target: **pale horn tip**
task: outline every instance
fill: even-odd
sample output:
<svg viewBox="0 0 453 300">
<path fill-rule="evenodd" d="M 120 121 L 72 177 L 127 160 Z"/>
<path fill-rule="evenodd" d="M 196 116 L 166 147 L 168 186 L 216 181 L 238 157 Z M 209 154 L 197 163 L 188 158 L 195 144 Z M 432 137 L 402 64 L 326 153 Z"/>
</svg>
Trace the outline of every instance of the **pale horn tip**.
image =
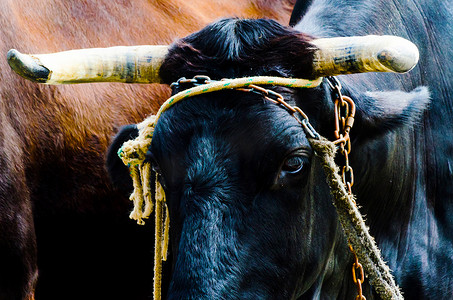
<svg viewBox="0 0 453 300">
<path fill-rule="evenodd" d="M 402 73 L 408 72 L 414 68 L 418 62 L 419 58 L 419 50 L 415 44 L 405 39 L 397 37 L 392 37 L 395 42 L 389 45 L 377 53 L 377 58 L 381 64 L 385 66 L 395 72 Z"/>
<path fill-rule="evenodd" d="M 50 74 L 50 70 L 40 64 L 39 61 L 28 55 L 20 53 L 20 52 L 14 49 L 10 49 L 7 54 L 7 59 L 8 63 L 13 70 L 19 75 L 29 80 L 40 83 L 45 83 L 48 81 Z"/>
</svg>

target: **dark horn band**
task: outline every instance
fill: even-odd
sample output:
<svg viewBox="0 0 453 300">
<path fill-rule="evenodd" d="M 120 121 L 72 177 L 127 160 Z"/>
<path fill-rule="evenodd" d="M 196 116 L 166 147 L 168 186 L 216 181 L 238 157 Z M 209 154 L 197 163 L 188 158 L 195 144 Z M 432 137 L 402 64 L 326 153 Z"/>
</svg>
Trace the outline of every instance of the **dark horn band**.
<svg viewBox="0 0 453 300">
<path fill-rule="evenodd" d="M 10 66 L 16 73 L 25 78 L 32 81 L 40 83 L 46 83 L 50 75 L 50 71 L 45 67 L 39 64 L 39 62 L 30 56 L 22 54 L 18 51 L 14 49 L 10 49 L 7 54 L 7 59 Z"/>
</svg>

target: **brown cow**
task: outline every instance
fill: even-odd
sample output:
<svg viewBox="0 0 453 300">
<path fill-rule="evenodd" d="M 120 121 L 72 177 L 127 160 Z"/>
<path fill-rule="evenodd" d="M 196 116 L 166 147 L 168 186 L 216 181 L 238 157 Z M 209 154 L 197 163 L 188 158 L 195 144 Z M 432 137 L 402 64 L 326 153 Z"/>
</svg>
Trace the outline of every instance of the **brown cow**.
<svg viewBox="0 0 453 300">
<path fill-rule="evenodd" d="M 113 84 L 97 84 L 73 86 L 43 86 L 27 82 L 13 73 L 7 65 L 5 55 L 11 47 L 27 53 L 44 53 L 77 48 L 143 44 L 169 44 L 177 38 L 199 29 L 214 19 L 227 16 L 250 17 L 269 17 L 287 24 L 292 0 L 237 0 L 199 1 L 195 2 L 176 0 L 170 2 L 137 0 L 30 1 L 6 0 L 0 2 L 0 147 L 2 154 L 0 160 L 0 299 L 146 299 L 152 292 L 152 223 L 141 228 L 127 218 L 131 205 L 126 197 L 110 186 L 104 167 L 104 154 L 111 138 L 121 125 L 138 122 L 155 109 L 169 94 L 168 88 L 160 85 L 132 86 Z"/>
</svg>

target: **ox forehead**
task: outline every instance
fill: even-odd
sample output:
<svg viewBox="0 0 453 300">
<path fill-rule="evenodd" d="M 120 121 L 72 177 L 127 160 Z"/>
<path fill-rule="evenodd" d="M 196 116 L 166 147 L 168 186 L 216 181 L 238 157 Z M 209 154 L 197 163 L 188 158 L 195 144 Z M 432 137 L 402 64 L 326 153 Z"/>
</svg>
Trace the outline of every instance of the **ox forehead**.
<svg viewBox="0 0 453 300">
<path fill-rule="evenodd" d="M 162 116 L 155 130 L 151 151 L 154 155 L 164 176 L 165 183 L 172 187 L 178 186 L 175 176 L 180 179 L 185 176 L 184 165 L 189 161 L 201 164 L 197 166 L 207 171 L 211 165 L 223 169 L 229 164 L 236 166 L 235 174 L 248 174 L 249 178 L 242 181 L 258 187 L 252 182 L 252 178 L 261 178 L 263 174 L 277 174 L 284 158 L 297 150 L 304 152 L 307 157 L 310 152 L 308 142 L 301 126 L 285 109 L 265 100 L 261 96 L 239 91 L 232 91 L 198 96 L 176 105 Z M 211 171 L 205 173 L 205 177 L 214 176 L 215 172 Z M 267 178 L 267 184 L 273 182 Z M 197 162 L 197 158 L 205 162 Z M 239 173 L 239 170 L 247 170 Z"/>
</svg>

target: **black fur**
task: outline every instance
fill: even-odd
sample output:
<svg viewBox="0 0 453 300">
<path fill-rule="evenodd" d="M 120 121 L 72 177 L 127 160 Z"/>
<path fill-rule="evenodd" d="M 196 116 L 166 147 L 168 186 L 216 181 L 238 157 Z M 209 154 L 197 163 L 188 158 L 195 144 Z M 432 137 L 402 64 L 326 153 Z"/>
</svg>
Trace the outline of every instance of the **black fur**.
<svg viewBox="0 0 453 300">
<path fill-rule="evenodd" d="M 300 0 L 296 2 L 290 18 L 289 25 L 292 26 L 296 25 L 307 11 L 309 7 L 312 2 L 312 0 Z"/>
<path fill-rule="evenodd" d="M 288 76 L 292 74 L 298 74 L 304 78 L 311 74 L 312 66 L 311 61 L 315 48 L 310 46 L 308 36 L 283 26 L 272 20 L 256 20 L 224 19 L 210 25 L 198 32 L 176 42 L 171 48 L 160 70 L 160 75 L 165 83 L 170 84 L 183 76 L 189 78 L 195 75 L 210 75 L 212 79 L 233 78 L 261 75 L 273 75 Z"/>
</svg>

